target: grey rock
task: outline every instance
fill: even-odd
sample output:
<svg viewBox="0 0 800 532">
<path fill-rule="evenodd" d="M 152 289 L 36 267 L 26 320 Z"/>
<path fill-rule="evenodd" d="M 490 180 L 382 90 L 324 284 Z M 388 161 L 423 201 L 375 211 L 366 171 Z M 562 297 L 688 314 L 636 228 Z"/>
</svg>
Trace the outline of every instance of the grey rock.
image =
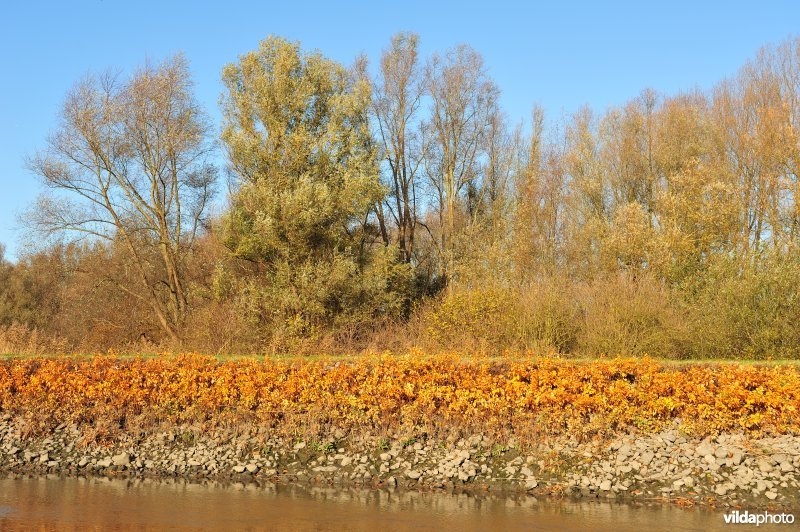
<svg viewBox="0 0 800 532">
<path fill-rule="evenodd" d="M 776 465 L 778 465 L 783 462 L 787 461 L 788 458 L 786 454 L 780 453 L 771 456 L 772 463 Z"/>
<path fill-rule="evenodd" d="M 709 443 L 704 441 L 696 447 L 695 451 L 697 455 L 702 456 L 708 455 L 713 453 L 713 447 Z"/>
<path fill-rule="evenodd" d="M 113 465 L 125 467 L 130 465 L 131 461 L 131 457 L 128 453 L 124 452 L 117 455 L 113 456 L 111 460 Z"/>
<path fill-rule="evenodd" d="M 757 465 L 758 468 L 761 472 L 766 473 L 772 471 L 773 467 L 771 463 L 768 459 L 763 458 L 758 460 Z"/>
</svg>

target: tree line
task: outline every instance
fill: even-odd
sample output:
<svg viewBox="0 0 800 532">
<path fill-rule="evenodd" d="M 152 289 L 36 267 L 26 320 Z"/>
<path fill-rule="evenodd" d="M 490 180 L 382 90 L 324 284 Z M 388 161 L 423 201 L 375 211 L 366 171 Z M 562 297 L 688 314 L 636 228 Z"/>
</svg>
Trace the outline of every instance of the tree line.
<svg viewBox="0 0 800 532">
<path fill-rule="evenodd" d="M 364 56 L 347 66 L 274 35 L 223 69 L 222 122 L 219 136 L 194 96 L 189 66 L 180 54 L 157 65 L 147 64 L 127 77 L 107 72 L 80 80 L 67 95 L 56 128 L 26 164 L 46 190 L 24 218 L 40 245 L 14 263 L 0 262 L 0 325 L 7 350 L 190 349 L 215 352 L 336 352 L 368 349 L 541 350 L 590 355 L 626 353 L 676 357 L 799 357 L 800 207 L 800 38 L 763 49 L 734 75 L 709 89 L 666 95 L 647 88 L 629 103 L 598 113 L 586 107 L 569 116 L 549 120 L 538 106 L 524 123 L 514 123 L 499 105 L 499 90 L 479 53 L 466 44 L 422 58 L 417 34 L 395 34 L 372 70 Z"/>
</svg>

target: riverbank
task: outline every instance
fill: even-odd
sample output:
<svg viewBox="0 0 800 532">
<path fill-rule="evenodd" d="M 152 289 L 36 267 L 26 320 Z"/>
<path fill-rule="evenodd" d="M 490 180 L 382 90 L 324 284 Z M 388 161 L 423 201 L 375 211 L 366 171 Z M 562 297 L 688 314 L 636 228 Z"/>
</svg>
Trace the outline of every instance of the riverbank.
<svg viewBox="0 0 800 532">
<path fill-rule="evenodd" d="M 800 372 L 794 365 L 663 365 L 650 359 L 618 359 L 576 363 L 557 359 L 466 361 L 453 357 L 381 357 L 341 360 L 284 361 L 187 356 L 152 358 L 91 357 L 15 358 L 0 360 L 0 472 L 25 475 L 58 474 L 353 486 L 367 488 L 519 493 L 560 497 L 671 501 L 687 505 L 800 508 Z"/>
<path fill-rule="evenodd" d="M 800 509 L 800 436 L 752 438 L 741 435 L 721 435 L 700 439 L 685 436 L 679 425 L 652 435 L 620 434 L 610 440 L 576 443 L 567 438 L 556 438 L 525 449 L 478 434 L 446 441 L 365 437 L 352 438 L 340 432 L 323 441 L 305 441 L 276 437 L 261 429 L 243 435 L 227 431 L 197 432 L 187 427 L 146 435 L 123 434 L 113 445 L 85 445 L 84 433 L 76 426 L 61 426 L 40 437 L 22 438 L 19 425 L 7 414 L 0 422 L 0 472 L 9 474 L 123 477 L 252 483 L 270 483 L 431 491 L 495 493 L 625 501 L 660 500 L 685 505 L 706 505 L 716 507 Z"/>
</svg>

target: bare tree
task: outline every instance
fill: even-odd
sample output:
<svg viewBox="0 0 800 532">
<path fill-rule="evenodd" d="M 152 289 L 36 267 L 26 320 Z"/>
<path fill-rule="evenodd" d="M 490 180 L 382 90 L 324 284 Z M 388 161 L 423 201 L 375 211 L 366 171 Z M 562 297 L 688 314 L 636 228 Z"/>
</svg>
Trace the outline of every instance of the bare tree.
<svg viewBox="0 0 800 532">
<path fill-rule="evenodd" d="M 509 212 L 512 182 L 521 133 L 521 126 L 510 132 L 505 113 L 497 108 L 489 115 L 484 145 L 485 155 L 481 176 L 482 181 L 479 191 L 479 199 L 481 204 L 485 204 L 485 208 L 476 210 L 475 215 L 480 214 L 480 210 L 485 210 L 494 232 L 500 222 L 506 218 Z"/>
<path fill-rule="evenodd" d="M 157 66 L 146 65 L 125 82 L 113 74 L 91 76 L 76 85 L 68 95 L 61 114 L 61 125 L 48 139 L 46 149 L 29 160 L 29 169 L 42 178 L 50 193 L 42 196 L 28 217 L 35 228 L 49 235 L 64 232 L 79 237 L 118 243 L 126 251 L 137 285 L 119 282 L 119 289 L 149 305 L 164 332 L 174 341 L 178 341 L 189 306 L 185 276 L 185 258 L 193 246 L 214 188 L 216 169 L 207 161 L 212 149 L 207 118 L 194 99 L 187 63 L 182 56 L 176 56 Z"/>
<path fill-rule="evenodd" d="M 410 262 L 414 251 L 415 232 L 417 224 L 417 186 L 416 179 L 424 151 L 420 137 L 414 129 L 424 90 L 419 70 L 418 47 L 418 35 L 411 33 L 399 33 L 393 37 L 389 48 L 383 52 L 380 65 L 380 75 L 374 98 L 374 111 L 382 144 L 382 154 L 388 168 L 388 182 L 390 193 L 386 201 L 386 206 L 397 229 L 397 241 L 401 258 L 405 262 Z M 379 220 L 384 240 L 388 245 L 390 239 L 381 207 L 379 211 Z"/>
<path fill-rule="evenodd" d="M 432 103 L 430 119 L 426 128 L 430 146 L 426 154 L 426 171 L 435 191 L 441 228 L 440 243 L 444 259 L 444 276 L 449 279 L 454 276 L 455 262 L 453 240 L 456 230 L 456 215 L 462 195 L 477 178 L 480 160 L 490 122 L 490 118 L 496 107 L 499 91 L 486 72 L 482 57 L 467 45 L 461 45 L 446 53 L 444 57 L 435 54 L 428 63 L 426 71 L 426 87 Z"/>
</svg>

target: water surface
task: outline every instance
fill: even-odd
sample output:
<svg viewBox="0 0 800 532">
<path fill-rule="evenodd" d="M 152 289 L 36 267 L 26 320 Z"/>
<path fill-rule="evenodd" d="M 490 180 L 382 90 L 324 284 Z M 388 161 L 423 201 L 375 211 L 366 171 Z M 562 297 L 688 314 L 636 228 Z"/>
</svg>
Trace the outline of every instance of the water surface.
<svg viewBox="0 0 800 532">
<path fill-rule="evenodd" d="M 637 506 L 599 502 L 538 500 L 532 497 L 509 498 L 432 493 L 398 492 L 273 486 L 196 484 L 180 482 L 138 481 L 50 477 L 46 478 L 0 478 L 0 529 L 139 530 L 271 530 L 426 531 L 543 530 L 566 531 L 589 530 L 620 532 L 650 530 L 688 531 L 693 530 L 713 531 L 731 528 L 723 522 L 722 514 L 700 509 L 682 509 L 665 505 Z M 750 527 L 738 525 L 733 529 L 744 530 Z"/>
</svg>

